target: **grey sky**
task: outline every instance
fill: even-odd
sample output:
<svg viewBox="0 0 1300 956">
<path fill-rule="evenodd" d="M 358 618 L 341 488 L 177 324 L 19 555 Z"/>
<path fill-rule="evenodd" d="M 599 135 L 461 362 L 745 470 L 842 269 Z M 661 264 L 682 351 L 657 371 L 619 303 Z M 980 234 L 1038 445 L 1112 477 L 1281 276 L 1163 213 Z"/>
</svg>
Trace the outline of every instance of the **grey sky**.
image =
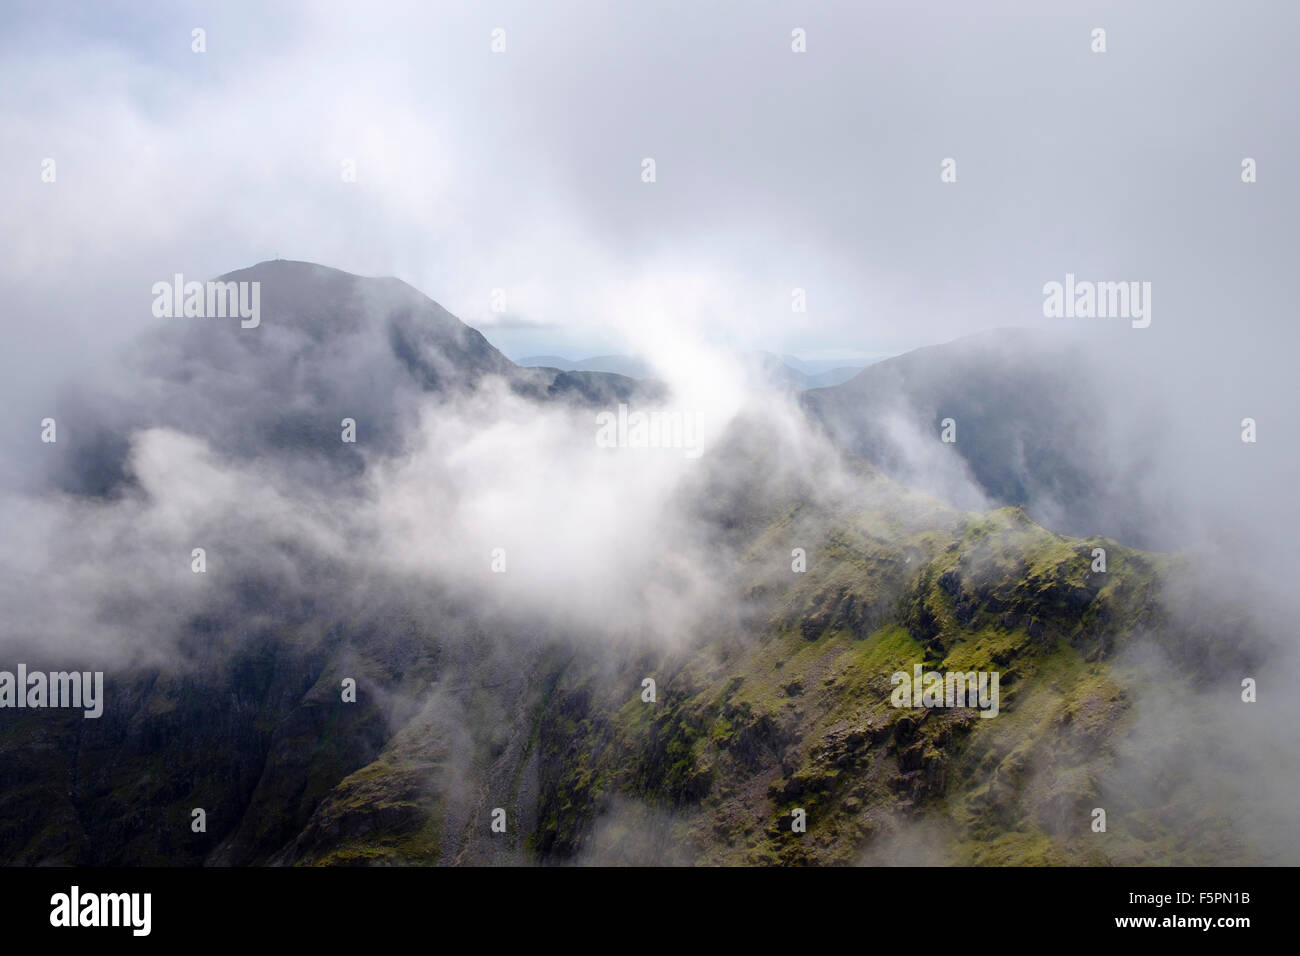
<svg viewBox="0 0 1300 956">
<path fill-rule="evenodd" d="M 62 374 L 76 374 L 151 324 L 149 285 L 176 272 L 202 279 L 278 255 L 408 280 L 514 355 L 638 350 L 668 320 L 715 344 L 823 356 L 894 352 L 999 325 L 1043 326 L 1041 285 L 1071 271 L 1083 278 L 1153 281 L 1153 339 L 1188 333 L 1183 345 L 1222 355 L 1261 347 L 1260 362 L 1296 341 L 1288 312 L 1297 190 L 1287 163 L 1297 155 L 1297 80 L 1289 48 L 1300 19 L 1292 4 L 1100 3 L 525 3 L 463 4 L 71 4 L 10 3 L 0 44 L 0 221 L 9 240 L 0 275 L 7 347 L 1 370 L 20 403 Z M 1259 183 L 1240 183 L 1243 156 L 1259 161 Z M 791 288 L 807 289 L 807 314 L 791 312 Z M 1107 53 L 1090 52 L 1090 30 L 1107 29 Z M 657 183 L 640 182 L 641 158 L 657 160 Z M 939 182 L 944 157 L 957 159 L 958 182 Z M 506 316 L 491 313 L 491 289 L 507 291 Z M 191 28 L 205 28 L 207 53 L 191 52 Z M 40 182 L 43 158 L 57 160 L 57 182 Z M 358 182 L 341 182 L 342 159 L 356 159 Z M 807 30 L 807 53 L 791 52 L 793 28 Z M 495 27 L 505 29 L 505 53 L 489 49 Z"/>
</svg>

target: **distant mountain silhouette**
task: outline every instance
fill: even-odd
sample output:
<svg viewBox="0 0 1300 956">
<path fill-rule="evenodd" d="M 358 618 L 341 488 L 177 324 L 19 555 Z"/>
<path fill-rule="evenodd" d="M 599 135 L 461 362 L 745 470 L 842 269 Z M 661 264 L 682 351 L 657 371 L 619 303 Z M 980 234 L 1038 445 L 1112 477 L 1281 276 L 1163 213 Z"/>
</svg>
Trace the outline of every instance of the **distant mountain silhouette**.
<svg viewBox="0 0 1300 956">
<path fill-rule="evenodd" d="M 363 469 L 361 454 L 352 446 L 339 447 L 340 421 L 354 418 L 368 448 L 384 453 L 397 453 L 414 421 L 413 391 L 450 397 L 468 392 L 490 376 L 500 377 L 514 392 L 539 399 L 606 405 L 660 394 L 657 386 L 642 386 L 623 376 L 588 371 L 579 376 L 517 366 L 473 329 L 416 289 L 396 278 L 365 278 L 325 266 L 290 260 L 271 260 L 223 275 L 217 282 L 260 282 L 260 326 L 240 329 L 238 318 L 175 318 L 146 334 L 128 360 L 133 378 L 149 387 L 109 396 L 86 385 L 64 395 L 58 417 L 78 432 L 76 441 L 60 442 L 53 457 L 56 483 L 67 492 L 108 495 L 130 482 L 124 468 L 130 432 L 143 427 L 169 426 L 202 436 L 218 451 L 248 458 L 269 454 L 317 480 L 343 479 Z"/>
</svg>

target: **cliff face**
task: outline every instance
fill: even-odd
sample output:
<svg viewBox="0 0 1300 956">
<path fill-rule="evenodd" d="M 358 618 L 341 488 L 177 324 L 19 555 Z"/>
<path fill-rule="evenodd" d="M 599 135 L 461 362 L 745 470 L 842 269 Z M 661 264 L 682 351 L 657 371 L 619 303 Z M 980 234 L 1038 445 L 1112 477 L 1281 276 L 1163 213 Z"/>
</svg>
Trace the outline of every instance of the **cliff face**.
<svg viewBox="0 0 1300 956">
<path fill-rule="evenodd" d="M 659 400 L 661 387 L 602 373 L 517 368 L 437 305 L 396 280 L 366 280 L 307 264 L 271 262 L 223 278 L 263 282 L 261 337 L 195 324 L 172 326 L 132 356 L 133 386 L 102 394 L 85 385 L 60 414 L 72 439 L 50 450 L 50 495 L 74 511 L 72 551 L 109 536 L 114 509 L 128 508 L 120 534 L 140 534 L 141 548 L 107 551 L 118 584 L 92 608 L 97 626 L 140 630 L 140 646 L 108 663 L 105 714 L 7 710 L 0 721 L 0 861 L 11 864 L 291 865 L 617 863 L 1252 863 L 1285 856 L 1233 822 L 1231 791 L 1188 767 L 1231 751 L 1237 680 L 1257 665 L 1261 637 L 1210 601 L 1196 562 L 1049 532 L 1018 507 L 966 512 L 827 451 L 791 450 L 781 426 L 754 409 L 738 418 L 672 500 L 709 556 L 689 573 L 710 578 L 712 603 L 672 642 L 589 623 L 583 633 L 547 611 L 575 597 L 558 591 L 526 605 L 454 575 L 354 559 L 381 545 L 342 519 L 375 497 L 374 477 L 402 458 L 417 436 L 417 405 L 434 421 L 457 395 L 504 395 L 531 408 Z M 180 433 L 231 468 L 198 470 L 211 485 L 159 506 L 168 485 L 132 470 L 132 444 L 149 428 Z M 898 706 L 899 680 L 917 671 L 997 676 L 997 697 L 967 706 Z M 434 471 L 402 515 L 458 506 L 457 487 Z M 232 495 L 229 510 L 208 512 L 208 499 L 250 468 L 280 499 Z M 196 538 L 216 543 L 206 579 L 174 567 Z M 366 442 L 340 445 L 337 422 L 359 418 Z M 676 597 L 667 585 L 638 612 L 653 619 Z M 185 533 L 166 537 L 149 508 L 163 508 Z M 672 572 L 679 557 L 671 538 L 656 559 Z M 128 584 L 152 572 L 159 578 L 148 598 Z M 28 665 L 40 667 L 45 649 L 29 646 Z M 438 548 L 446 542 L 402 540 L 403 547 Z M 162 449 L 184 459 L 190 446 L 173 442 Z"/>
<path fill-rule="evenodd" d="M 158 672 L 113 677 L 114 706 L 99 721 L 29 714 L 5 727 L 1 855 L 9 863 L 292 864 L 614 862 L 793 864 L 921 861 L 974 864 L 1216 862 L 1256 859 L 1262 848 L 1242 843 L 1184 779 L 1152 767 L 1150 780 L 1116 773 L 1132 757 L 1135 697 L 1151 675 L 1126 655 L 1132 644 L 1177 641 L 1200 648 L 1219 665 L 1240 656 L 1211 620 L 1194 632 L 1172 627 L 1158 598 L 1170 561 L 1102 542 L 1051 535 L 1014 508 L 972 516 L 902 496 L 885 511 L 840 513 L 811 548 L 807 572 L 789 572 L 777 543 L 808 517 L 797 504 L 754 538 L 740 569 L 753 629 L 700 636 L 680 652 L 603 652 L 517 636 L 520 658 L 504 661 L 472 627 L 440 638 L 435 621 L 399 634 L 308 635 L 287 630 L 181 675 Z M 998 715 L 985 719 L 980 708 L 895 707 L 891 674 L 924 670 L 999 673 Z M 1207 674 L 1184 668 L 1154 678 L 1194 696 L 1212 683 Z M 344 674 L 360 676 L 357 704 L 340 702 Z M 1089 829 L 1097 806 L 1109 812 L 1107 839 Z M 1107 572 L 1092 572 L 1094 546 L 1107 548 Z M 207 811 L 207 833 L 191 832 L 194 807 Z M 491 830 L 492 810 L 505 809 L 506 832 Z M 643 679 L 656 681 L 655 701 L 643 700 Z M 806 813 L 807 832 L 791 828 L 798 808 Z"/>
<path fill-rule="evenodd" d="M 538 730 L 544 761 L 540 823 L 532 844 L 541 854 L 603 862 L 626 860 L 745 864 L 1031 864 L 1216 863 L 1259 858 L 1266 848 L 1242 842 L 1225 822 L 1227 807 L 1169 768 L 1167 754 L 1142 767 L 1138 712 L 1150 680 L 1179 695 L 1213 694 L 1220 665 L 1246 662 L 1214 621 L 1189 630 L 1167 620 L 1159 593 L 1171 563 L 1103 541 L 1081 541 L 1050 534 L 1013 508 L 978 516 L 949 516 L 904 538 L 877 536 L 886 514 L 848 514 L 822 544 L 818 566 L 771 600 L 772 619 L 757 640 L 710 646 L 683 658 L 646 660 L 619 686 L 570 666 L 563 676 Z M 919 663 L 926 671 L 997 671 L 1001 696 L 997 716 L 981 717 L 981 708 L 895 707 L 892 673 L 911 673 Z M 1134 650 L 1171 641 L 1202 647 L 1217 663 L 1209 672 L 1149 670 Z M 637 695 L 639 673 L 658 677 L 658 702 L 644 704 Z M 1108 548 L 1108 571 L 1091 572 L 1093 546 Z M 1092 831 L 1096 807 L 1108 811 L 1106 833 Z M 798 809 L 806 814 L 806 833 L 793 827 Z M 1215 732 L 1206 718 L 1188 734 Z"/>
</svg>

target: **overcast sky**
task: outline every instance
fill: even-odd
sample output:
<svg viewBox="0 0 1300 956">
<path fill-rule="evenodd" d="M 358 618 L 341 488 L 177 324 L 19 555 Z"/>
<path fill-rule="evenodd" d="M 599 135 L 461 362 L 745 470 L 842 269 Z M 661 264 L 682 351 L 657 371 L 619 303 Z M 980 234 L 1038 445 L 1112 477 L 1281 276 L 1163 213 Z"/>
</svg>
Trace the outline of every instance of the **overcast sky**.
<svg viewBox="0 0 1300 956">
<path fill-rule="evenodd" d="M 393 587 L 433 570 L 452 582 L 497 540 L 508 543 L 523 616 L 559 609 L 588 627 L 690 635 L 715 596 L 719 552 L 675 495 L 678 472 L 595 458 L 589 421 L 505 394 L 425 413 L 415 454 L 367 469 L 366 508 L 326 506 L 311 482 L 284 493 L 262 466 L 211 451 L 207 421 L 237 431 L 255 417 L 210 399 L 233 391 L 272 412 L 293 381 L 282 351 L 232 369 L 215 360 L 184 376 L 135 382 L 112 357 L 167 320 L 152 316 L 152 285 L 178 274 L 199 281 L 279 256 L 407 281 L 477 328 L 508 355 L 642 353 L 677 363 L 678 377 L 704 394 L 721 378 L 692 345 L 779 351 L 814 360 L 891 354 L 1009 325 L 1108 336 L 1123 357 L 1070 395 L 1059 441 L 1098 449 L 1092 471 L 1185 515 L 1212 545 L 1240 537 L 1185 587 L 1233 597 L 1254 574 L 1258 620 L 1294 622 L 1298 506 L 1296 261 L 1300 3 L 1115 2 L 592 0 L 588 2 L 146 2 L 6 0 L 0 19 L 0 382 L 0 583 L 12 633 L 51 634 L 77 648 L 184 633 L 186 604 L 169 591 L 196 532 L 207 526 L 240 566 L 298 581 L 299 567 L 275 550 L 285 539 L 362 571 L 344 577 L 370 601 L 368 561 L 393 562 Z M 130 462 L 147 493 L 100 506 L 43 489 L 30 499 L 1 493 L 22 459 L 44 464 L 37 426 L 63 385 L 101 370 L 134 404 L 198 412 L 195 427 L 137 431 Z M 1045 319 L 1043 286 L 1070 273 L 1084 280 L 1151 282 L 1150 327 L 1135 330 L 1126 319 Z M 801 416 L 760 409 L 789 445 L 772 459 L 839 488 Z M 1293 810 L 1296 766 L 1267 734 L 1241 753 L 1259 761 L 1236 777 L 1278 783 L 1272 802 Z M 715 387 L 726 403 L 682 396 L 685 407 L 751 409 L 743 389 Z M 1295 687 L 1300 666 L 1290 648 L 1268 673 L 1274 687 Z M 1239 421 L 1259 418 L 1259 445 L 1240 442 Z M 1256 161 L 1258 182 L 1242 183 L 1242 159 Z M 940 181 L 944 159 L 956 160 L 957 182 Z M 1294 727 L 1294 695 L 1274 729 Z M 793 289 L 805 289 L 807 312 L 792 311 Z M 505 290 L 506 312 L 492 312 L 493 289 Z M 805 30 L 806 52 L 792 51 L 793 30 Z M 656 182 L 642 181 L 644 159 L 654 159 Z M 642 590 L 620 611 L 629 580 Z M 744 455 L 716 467 L 748 469 Z"/>
<path fill-rule="evenodd" d="M 1291 345 L 1296 206 L 1297 7 L 1289 3 L 779 3 L 222 3 L 8 3 L 0 39 L 0 222 L 7 240 L 0 271 L 7 388 L 29 400 L 57 378 L 77 374 L 152 323 L 150 285 L 177 272 L 199 280 L 280 255 L 408 281 L 478 328 L 510 356 L 638 351 L 667 315 L 717 344 L 823 358 L 894 353 L 993 326 L 1052 326 L 1042 315 L 1042 285 L 1072 272 L 1083 278 L 1153 282 L 1153 337 L 1177 335 L 1238 356 L 1240 339 Z M 1239 164 L 1257 159 L 1259 183 L 1242 184 Z M 957 183 L 940 182 L 941 161 L 957 160 Z M 807 313 L 791 311 L 793 288 L 806 288 Z M 1093 28 L 1106 29 L 1106 53 L 1091 52 Z M 492 289 L 506 290 L 506 313 L 491 312 Z M 791 51 L 793 29 L 806 30 L 806 53 Z M 656 160 L 656 183 L 641 182 L 645 157 Z M 43 159 L 56 160 L 56 182 L 41 182 Z M 206 53 L 192 52 L 193 28 L 205 29 Z M 357 182 L 342 181 L 343 160 L 355 159 Z M 495 28 L 504 30 L 505 52 L 491 51 Z"/>
</svg>

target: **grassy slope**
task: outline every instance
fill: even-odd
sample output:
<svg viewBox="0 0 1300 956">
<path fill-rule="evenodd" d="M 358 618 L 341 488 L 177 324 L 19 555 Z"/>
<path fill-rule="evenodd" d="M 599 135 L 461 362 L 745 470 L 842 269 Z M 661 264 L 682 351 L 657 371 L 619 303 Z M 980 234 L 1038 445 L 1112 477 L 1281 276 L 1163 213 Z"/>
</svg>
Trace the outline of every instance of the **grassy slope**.
<svg viewBox="0 0 1300 956">
<path fill-rule="evenodd" d="M 747 633 L 701 633 L 689 652 L 637 656 L 621 663 L 557 648 L 530 664 L 481 663 L 454 670 L 472 694 L 452 708 L 423 707 L 385 730 L 377 710 L 333 707 L 341 664 L 289 667 L 293 680 L 315 671 L 317 684 L 294 691 L 254 654 L 267 700 L 305 693 L 291 714 L 258 730 L 261 755 L 248 761 L 249 811 L 239 825 L 241 852 L 256 861 L 327 865 L 598 860 L 770 864 L 933 862 L 984 864 L 1230 862 L 1258 859 L 1258 848 L 1240 846 L 1224 823 L 1229 814 L 1176 774 L 1153 770 L 1152 780 L 1114 774 L 1117 761 L 1142 762 L 1143 751 L 1132 743 L 1133 689 L 1150 676 L 1123 654 L 1135 635 L 1155 635 L 1186 660 L 1205 647 L 1161 618 L 1160 586 L 1175 571 L 1173 559 L 1051 534 L 1014 508 L 966 515 L 893 487 L 869 509 L 795 504 L 754 523 L 737 573 L 753 622 Z M 175 791 L 178 769 L 125 764 L 96 787 L 117 819 L 143 804 L 165 807 L 166 827 L 144 819 L 122 835 L 120 857 L 175 862 L 176 842 L 156 846 L 159 832 L 179 833 L 199 861 L 213 843 L 188 836 L 187 807 L 207 805 L 210 828 L 233 829 L 220 815 L 225 785 L 212 775 L 248 749 L 231 735 L 231 760 L 200 753 L 185 757 L 184 792 Z M 890 674 L 919 663 L 936 670 L 997 670 L 1001 676 L 1001 713 L 991 720 L 966 710 L 892 708 Z M 436 674 L 435 649 L 395 638 L 363 645 L 372 681 L 426 687 Z M 60 854 L 81 825 L 64 795 L 48 786 L 44 826 L 19 855 L 33 861 Z M 154 734 L 174 715 L 180 731 L 198 718 L 180 714 L 177 687 L 162 679 L 140 692 Z M 510 838 L 486 836 L 485 807 L 509 807 Z M 1091 810 L 1101 805 L 1109 814 L 1107 834 L 1091 832 Z M 1092 549 L 1106 547 L 1108 571 L 1091 572 Z M 641 680 L 657 680 L 658 701 L 641 702 Z M 8 751 L 36 760 L 27 732 Z M 808 552 L 805 573 L 790 570 L 792 547 Z M 808 832 L 790 832 L 795 808 L 807 811 Z M 1203 730 L 1188 725 L 1174 746 L 1188 747 Z M 515 683 L 495 692 L 504 665 Z M 1171 678 L 1193 689 L 1195 673 Z"/>
<path fill-rule="evenodd" d="M 591 829 L 599 813 L 627 798 L 671 814 L 671 840 L 702 863 L 773 863 L 936 862 L 982 864 L 1229 862 L 1241 848 L 1215 829 L 1215 809 L 1198 806 L 1173 783 L 1163 791 L 1164 811 L 1107 789 L 1106 782 L 1132 723 L 1130 686 L 1142 676 L 1116 658 L 1132 634 L 1161 628 L 1156 589 L 1167 560 L 1101 542 L 1052 535 L 1013 507 L 983 515 L 957 515 L 913 498 L 909 508 L 841 515 L 812 550 L 806 574 L 789 573 L 765 628 L 722 651 L 710 641 L 688 660 L 658 660 L 659 700 L 640 702 L 640 671 L 616 682 L 579 672 L 566 673 L 539 729 L 553 762 L 534 848 L 551 857 L 610 850 L 591 841 L 618 839 L 619 828 Z M 989 670 L 1001 673 L 1001 713 L 981 720 L 973 710 L 901 710 L 890 706 L 890 674 L 919 662 L 938 670 Z M 792 513 L 760 535 L 746 560 L 772 597 L 766 554 L 787 555 Z M 1108 807 L 1108 833 L 1093 833 L 1091 810 Z M 807 810 L 808 833 L 791 833 L 791 811 Z M 1107 548 L 1108 571 L 1092 572 L 1092 548 Z M 1189 825 L 1197 828 L 1196 850 L 1179 838 Z"/>
</svg>

